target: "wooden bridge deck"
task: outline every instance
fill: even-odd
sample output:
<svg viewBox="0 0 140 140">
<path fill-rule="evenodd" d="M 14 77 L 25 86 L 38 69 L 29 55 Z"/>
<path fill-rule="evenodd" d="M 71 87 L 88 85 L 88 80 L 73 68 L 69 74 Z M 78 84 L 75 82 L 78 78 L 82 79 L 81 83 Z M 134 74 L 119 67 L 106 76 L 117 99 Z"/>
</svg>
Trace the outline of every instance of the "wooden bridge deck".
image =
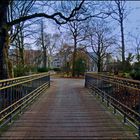
<svg viewBox="0 0 140 140">
<path fill-rule="evenodd" d="M 113 115 L 109 112 L 105 110 L 105 109 L 93 96 L 89 94 L 88 90 L 84 88 L 84 80 L 70 79 L 52 79 L 51 88 L 46 91 L 46 93 L 42 94 L 36 102 L 21 116 L 19 120 L 18 120 L 11 126 L 7 132 L 3 133 L 0 139 L 108 139 L 106 140 L 113 139 L 136 139 L 136 137 L 129 131 L 124 128 L 122 123 L 115 119 Z"/>
</svg>

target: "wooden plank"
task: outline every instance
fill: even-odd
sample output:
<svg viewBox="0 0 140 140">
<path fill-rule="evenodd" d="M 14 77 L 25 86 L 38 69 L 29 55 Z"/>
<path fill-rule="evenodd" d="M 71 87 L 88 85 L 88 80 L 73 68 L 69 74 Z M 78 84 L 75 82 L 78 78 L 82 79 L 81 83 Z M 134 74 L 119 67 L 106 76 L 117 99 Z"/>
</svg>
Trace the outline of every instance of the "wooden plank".
<svg viewBox="0 0 140 140">
<path fill-rule="evenodd" d="M 84 88 L 84 81 L 76 79 L 53 79 L 53 81 L 50 89 L 48 90 L 41 96 L 39 98 L 21 117 L 20 119 L 15 122 L 11 128 L 0 137 L 3 139 L 137 139 L 133 133 L 125 128 L 122 123 L 115 119 L 113 115 L 107 111 L 105 109 L 93 96 L 89 94 L 88 90 Z"/>
</svg>

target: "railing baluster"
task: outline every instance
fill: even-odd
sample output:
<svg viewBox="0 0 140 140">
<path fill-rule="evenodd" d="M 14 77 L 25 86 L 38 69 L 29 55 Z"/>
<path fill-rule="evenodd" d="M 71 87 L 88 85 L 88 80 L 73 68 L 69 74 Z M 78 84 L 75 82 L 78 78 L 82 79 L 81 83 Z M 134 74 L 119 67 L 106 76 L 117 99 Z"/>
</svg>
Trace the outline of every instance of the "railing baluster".
<svg viewBox="0 0 140 140">
<path fill-rule="evenodd" d="M 22 109 L 26 106 L 41 93 L 45 89 L 47 84 L 50 84 L 50 78 L 48 73 L 43 73 L 41 74 L 36 74 L 34 75 L 21 77 L 12 79 L 2 80 L 0 82 L 0 100 L 2 104 L 1 106 L 0 115 L 0 127 L 2 127 L 9 122 L 12 122 L 13 117 L 18 113 L 20 113 L 21 115 Z"/>
<path fill-rule="evenodd" d="M 138 135 L 140 138 L 140 122 L 138 125 Z"/>
<path fill-rule="evenodd" d="M 123 113 L 123 121 L 125 124 L 127 119 L 128 119 L 133 122 L 131 123 L 137 125 L 138 129 L 138 133 L 140 137 L 140 119 L 137 118 L 140 118 L 139 109 L 140 111 L 140 81 L 137 81 L 128 79 L 113 77 L 100 74 L 96 73 L 86 73 L 85 78 L 85 87 L 90 88 L 95 95 L 97 94 L 98 99 L 100 97 L 102 102 L 106 101 L 107 108 L 108 107 L 112 107 L 113 105 L 113 113 L 116 114 L 118 110 L 122 115 Z M 109 105 L 111 104 L 112 106 Z"/>
<path fill-rule="evenodd" d="M 126 123 L 126 115 L 124 113 L 123 118 L 123 122 Z"/>
<path fill-rule="evenodd" d="M 116 114 L 116 109 L 117 108 L 113 107 L 113 113 Z"/>
<path fill-rule="evenodd" d="M 102 93 L 102 102 L 104 102 L 104 93 Z"/>
<path fill-rule="evenodd" d="M 107 107 L 111 106 L 108 104 L 110 104 L 108 99 L 107 102 Z"/>
</svg>

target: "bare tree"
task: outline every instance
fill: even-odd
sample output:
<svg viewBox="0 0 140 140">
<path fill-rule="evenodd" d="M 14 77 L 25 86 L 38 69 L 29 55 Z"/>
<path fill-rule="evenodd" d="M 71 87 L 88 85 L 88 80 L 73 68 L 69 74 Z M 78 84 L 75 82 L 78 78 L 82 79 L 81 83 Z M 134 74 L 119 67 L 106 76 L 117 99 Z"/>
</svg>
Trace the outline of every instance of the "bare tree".
<svg viewBox="0 0 140 140">
<path fill-rule="evenodd" d="M 72 55 L 73 50 L 73 46 L 71 46 L 67 44 L 62 42 L 62 45 L 60 49 L 59 50 L 59 55 L 61 56 L 62 60 L 62 68 L 63 72 L 67 72 L 67 76 L 69 74 L 70 70 L 70 62 L 69 62 Z"/>
<path fill-rule="evenodd" d="M 48 48 L 50 45 L 50 34 L 47 34 L 45 31 L 46 28 L 45 27 L 43 20 L 41 20 L 40 25 L 40 33 L 39 37 L 36 42 L 37 45 L 41 48 L 43 55 L 42 54 L 43 63 L 43 67 L 46 68 L 47 66 L 47 61 L 48 55 L 47 57 Z"/>
<path fill-rule="evenodd" d="M 11 77 L 15 76 L 10 71 L 13 71 L 13 66 L 12 68 L 13 63 L 17 66 L 20 65 L 20 67 L 24 68 L 25 66 L 25 62 L 24 49 L 26 45 L 25 41 L 26 39 L 31 33 L 30 34 L 28 30 L 27 32 L 27 28 L 33 24 L 33 22 L 29 22 L 27 23 L 23 22 L 12 26 L 9 33 L 10 39 L 9 47 L 13 49 L 13 54 L 14 56 L 12 58 L 14 58 L 16 57 L 16 62 L 16 63 L 12 61 L 15 61 L 14 59 L 11 60 L 11 56 L 10 58 L 7 53 L 7 57 L 8 55 L 8 58 L 6 58 L 11 65 L 9 66 L 8 66 L 10 78 Z M 26 16 L 30 11 L 31 13 L 32 6 L 34 5 L 35 1 L 14 1 L 9 5 L 8 12 L 8 20 L 9 22 L 14 19 L 22 16 Z"/>
<path fill-rule="evenodd" d="M 47 48 L 48 56 L 48 66 L 50 69 L 51 66 L 52 58 L 54 54 L 54 53 L 58 52 L 60 45 L 60 39 L 61 35 L 57 33 L 53 33 L 55 34 L 47 34 L 47 37 L 50 41 L 50 46 L 49 44 Z"/>
<path fill-rule="evenodd" d="M 17 24 L 19 24 L 28 20 L 39 17 L 45 17 L 45 18 L 54 20 L 57 24 L 62 24 L 66 23 L 74 17 L 79 9 L 81 8 L 84 2 L 84 0 L 80 2 L 79 3 L 79 4 L 74 7 L 73 8 L 70 12 L 68 16 L 65 16 L 63 13 L 59 12 L 55 12 L 51 14 L 43 13 L 38 13 L 28 14 L 23 16 L 23 15 L 19 17 L 11 18 L 9 22 L 9 20 L 7 16 L 8 12 L 8 7 L 15 1 L 11 0 L 1 0 L 0 3 L 0 79 L 4 79 L 10 77 L 9 75 L 8 62 L 6 58 L 8 58 L 8 54 L 9 44 L 9 35 L 8 31 L 10 31 L 13 26 Z M 32 6 L 32 2 L 28 7 Z M 31 1 L 34 2 L 34 0 Z"/>
<path fill-rule="evenodd" d="M 101 8 L 101 3 L 97 3 L 92 1 L 93 2 L 86 1 L 86 2 L 83 6 L 78 12 L 78 13 L 75 17 L 76 20 L 68 22 L 68 32 L 70 32 L 70 36 L 72 37 L 73 41 L 73 49 L 72 66 L 72 75 L 74 78 L 75 74 L 75 63 L 77 52 L 76 54 L 78 45 L 80 46 L 80 43 L 85 44 L 82 42 L 85 42 L 88 35 L 87 36 L 88 27 L 93 18 L 103 19 L 107 18 L 110 14 L 111 13 L 107 12 L 107 8 L 106 11 Z M 66 8 L 62 8 L 66 11 L 64 12 L 67 12 L 67 10 Z M 83 46 L 85 46 L 84 44 Z M 71 5 L 70 6 L 71 8 Z"/>
<path fill-rule="evenodd" d="M 88 39 L 89 45 L 92 49 L 95 54 L 94 60 L 96 63 L 98 68 L 98 72 L 102 71 L 103 61 L 103 60 L 106 56 L 108 48 L 112 46 L 115 42 L 115 40 L 111 35 L 111 33 L 110 28 L 107 27 L 105 23 L 105 21 L 101 21 L 101 20 L 97 22 L 94 21 L 91 25 L 93 25 L 90 28 L 88 33 L 89 35 Z"/>
<path fill-rule="evenodd" d="M 22 31 L 22 27 L 19 32 L 16 36 L 15 40 L 14 40 L 16 51 L 17 49 L 17 54 L 16 54 L 18 58 L 17 61 L 19 62 L 16 64 L 20 64 L 24 66 L 25 62 L 24 57 L 24 38 L 25 40 L 23 29 Z"/>
<path fill-rule="evenodd" d="M 73 43 L 73 48 L 74 46 L 73 50 L 73 54 L 72 65 L 72 75 L 74 78 L 75 74 L 75 63 L 77 52 L 77 48 L 79 43 L 80 43 L 86 39 L 87 26 L 86 22 L 87 23 L 87 21 L 85 22 L 81 21 L 83 22 L 74 21 L 69 23 L 68 24 L 69 29 L 70 33 L 71 37 L 72 35 Z"/>
<path fill-rule="evenodd" d="M 111 17 L 118 22 L 120 26 L 121 40 L 121 50 L 122 64 L 125 64 L 125 58 L 126 60 L 125 56 L 126 48 L 125 49 L 125 44 L 124 29 L 124 21 L 127 16 L 126 7 L 126 1 L 116 0 L 109 6 L 109 7 L 111 11 L 112 12 Z"/>
<path fill-rule="evenodd" d="M 130 37 L 132 38 L 131 43 L 134 49 L 136 55 L 136 59 L 139 63 L 140 61 L 140 38 L 139 34 L 132 35 L 131 33 Z"/>
<path fill-rule="evenodd" d="M 15 19 L 19 18 L 23 16 L 27 16 L 28 14 L 29 13 L 30 13 L 33 6 L 35 2 L 35 0 L 30 0 L 32 1 L 11 1 L 11 2 L 8 8 L 8 22 L 10 22 Z M 25 25 L 25 22 L 21 22 L 23 23 L 19 23 L 15 25 L 13 25 L 10 29 L 10 42 L 12 43 L 16 37 L 17 34 L 22 30 L 32 24 L 34 23 L 29 24 L 29 23 Z"/>
</svg>

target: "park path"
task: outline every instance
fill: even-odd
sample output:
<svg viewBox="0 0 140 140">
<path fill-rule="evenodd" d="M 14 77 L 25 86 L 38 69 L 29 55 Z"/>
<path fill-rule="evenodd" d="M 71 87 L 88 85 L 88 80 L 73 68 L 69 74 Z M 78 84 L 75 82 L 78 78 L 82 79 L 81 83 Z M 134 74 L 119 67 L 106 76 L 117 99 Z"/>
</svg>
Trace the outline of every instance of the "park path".
<svg viewBox="0 0 140 140">
<path fill-rule="evenodd" d="M 51 87 L 37 99 L 29 109 L 21 116 L 19 120 L 15 121 L 15 122 L 1 137 L 1 139 L 108 139 L 106 140 L 115 139 L 136 139 L 136 137 L 129 131 L 124 128 L 123 124 L 116 120 L 114 116 L 110 112 L 106 111 L 104 107 L 100 105 L 99 101 L 96 101 L 95 97 L 89 94 L 88 90 L 84 88 L 84 80 L 78 79 L 67 79 L 55 78 L 51 80 Z"/>
</svg>

